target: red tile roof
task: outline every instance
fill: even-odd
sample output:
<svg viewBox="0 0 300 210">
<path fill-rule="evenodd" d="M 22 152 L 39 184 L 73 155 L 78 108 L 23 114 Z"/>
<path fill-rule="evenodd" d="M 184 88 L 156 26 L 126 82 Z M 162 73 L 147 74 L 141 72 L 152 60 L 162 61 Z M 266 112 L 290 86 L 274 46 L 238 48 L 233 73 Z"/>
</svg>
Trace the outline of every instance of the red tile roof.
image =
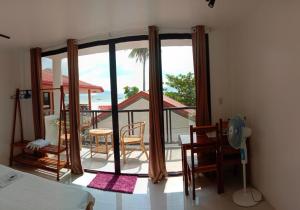
<svg viewBox="0 0 300 210">
<path fill-rule="evenodd" d="M 139 100 L 143 98 L 144 99 L 149 101 L 149 92 L 147 91 L 140 91 L 140 92 L 132 96 L 118 104 L 118 109 L 121 110 L 125 109 L 125 108 Z M 163 104 L 164 108 L 169 108 L 186 107 L 185 105 L 165 95 L 163 97 Z M 195 113 L 193 110 L 189 109 L 181 109 L 177 110 L 172 110 L 176 113 L 182 116 L 187 118 Z M 105 112 L 98 115 L 97 119 L 100 120 L 102 120 L 106 118 L 112 114 L 110 113 Z M 111 106 L 110 105 L 107 105 L 103 106 L 99 106 L 100 110 L 111 110 Z"/>
<path fill-rule="evenodd" d="M 44 69 L 43 71 L 42 69 L 42 84 L 43 88 L 52 88 L 53 86 L 53 74 L 52 70 L 48 69 Z M 100 86 L 93 85 L 79 80 L 80 93 L 85 92 L 86 92 L 89 90 L 94 93 L 96 92 L 99 93 L 104 92 L 104 89 Z M 62 75 L 63 86 L 66 88 L 69 86 L 69 80 L 68 76 Z"/>
<path fill-rule="evenodd" d="M 111 110 L 111 105 L 100 105 L 99 108 L 99 110 Z"/>
</svg>

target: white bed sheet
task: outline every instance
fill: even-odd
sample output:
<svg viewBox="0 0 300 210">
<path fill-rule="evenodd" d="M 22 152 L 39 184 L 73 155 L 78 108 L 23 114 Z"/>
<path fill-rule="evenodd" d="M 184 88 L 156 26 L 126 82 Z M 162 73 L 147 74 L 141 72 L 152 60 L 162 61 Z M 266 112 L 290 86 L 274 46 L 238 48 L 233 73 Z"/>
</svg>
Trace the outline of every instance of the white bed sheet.
<svg viewBox="0 0 300 210">
<path fill-rule="evenodd" d="M 88 192 L 84 190 L 79 186 L 68 185 L 52 181 L 30 174 L 18 171 L 8 167 L 0 165 L 0 177 L 12 171 L 14 171 L 22 175 L 14 181 L 14 182 L 3 188 L 0 188 L 0 209 L 7 210 L 85 210 L 87 206 L 90 202 L 94 202 L 94 197 Z"/>
</svg>

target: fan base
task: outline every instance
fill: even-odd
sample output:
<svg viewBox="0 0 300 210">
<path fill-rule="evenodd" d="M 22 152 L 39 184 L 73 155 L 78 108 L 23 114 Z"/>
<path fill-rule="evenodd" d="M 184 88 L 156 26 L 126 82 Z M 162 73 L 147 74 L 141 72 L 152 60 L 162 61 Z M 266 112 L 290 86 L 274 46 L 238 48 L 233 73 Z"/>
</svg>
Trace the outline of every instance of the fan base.
<svg viewBox="0 0 300 210">
<path fill-rule="evenodd" d="M 255 206 L 257 204 L 262 200 L 262 195 L 260 192 L 253 188 L 246 188 L 246 191 L 244 191 L 244 189 L 237 191 L 233 194 L 233 199 L 234 203 L 235 203 L 240 206 L 247 207 Z"/>
</svg>

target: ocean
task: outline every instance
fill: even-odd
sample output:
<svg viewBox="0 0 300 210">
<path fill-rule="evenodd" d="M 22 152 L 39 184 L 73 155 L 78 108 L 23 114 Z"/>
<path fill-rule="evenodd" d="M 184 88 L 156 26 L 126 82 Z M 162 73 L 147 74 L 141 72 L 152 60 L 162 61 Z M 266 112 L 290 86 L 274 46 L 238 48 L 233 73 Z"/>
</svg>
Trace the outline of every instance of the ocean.
<svg viewBox="0 0 300 210">
<path fill-rule="evenodd" d="M 92 93 L 92 109 L 100 109 L 97 107 L 104 105 L 111 105 L 111 92 L 109 91 L 105 91 L 101 93 Z M 86 93 L 84 94 L 80 94 L 80 104 L 88 104 L 88 94 Z M 121 101 L 125 100 L 125 96 L 123 93 L 119 93 L 118 96 L 118 103 L 123 102 Z"/>
</svg>

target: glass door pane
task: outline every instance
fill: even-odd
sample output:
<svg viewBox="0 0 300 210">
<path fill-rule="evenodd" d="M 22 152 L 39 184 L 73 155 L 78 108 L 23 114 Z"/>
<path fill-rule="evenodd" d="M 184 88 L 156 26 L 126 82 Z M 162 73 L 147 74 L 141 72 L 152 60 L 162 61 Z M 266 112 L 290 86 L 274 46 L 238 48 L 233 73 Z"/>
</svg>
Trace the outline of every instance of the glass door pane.
<svg viewBox="0 0 300 210">
<path fill-rule="evenodd" d="M 148 174 L 148 158 L 149 130 L 149 67 L 148 58 L 149 54 L 148 47 L 148 40 L 144 40 L 142 41 L 135 41 L 116 44 L 116 56 L 117 76 L 118 98 L 118 109 L 119 117 L 120 139 L 121 165 L 121 173 Z"/>
<path fill-rule="evenodd" d="M 162 68 L 162 72 L 164 95 L 163 99 L 164 103 L 164 111 L 165 155 L 167 171 L 170 172 L 175 172 L 182 171 L 181 156 L 181 152 L 178 140 L 178 135 L 183 134 L 189 134 L 189 125 L 194 124 L 195 115 L 195 111 L 194 107 L 195 103 L 195 95 L 194 72 L 193 66 L 192 43 L 191 39 L 180 39 L 176 40 L 161 40 Z"/>
<path fill-rule="evenodd" d="M 65 101 L 66 106 L 68 107 L 68 90 L 69 92 L 68 85 L 68 72 L 67 53 L 58 54 L 46 57 L 42 57 L 42 85 L 43 107 L 45 120 L 45 124 L 46 138 L 48 140 L 53 144 L 58 144 L 58 134 L 59 124 L 58 124 L 60 116 L 60 100 L 61 94 L 59 89 L 62 84 L 64 87 L 64 91 L 66 96 Z M 66 123 L 69 124 L 68 120 Z"/>
<path fill-rule="evenodd" d="M 45 138 L 53 145 L 59 145 L 60 107 L 61 97 L 60 86 L 63 85 L 64 89 L 66 110 L 68 110 L 69 102 L 69 91 L 68 70 L 67 53 L 58 54 L 46 57 L 42 57 L 42 88 L 41 92 L 42 96 L 43 108 L 45 127 Z M 60 137 L 62 145 L 66 145 L 70 140 L 69 138 L 65 139 L 64 127 L 62 127 L 62 132 Z M 66 128 L 69 135 L 69 127 L 70 123 L 68 115 L 68 112 L 66 112 Z M 61 160 L 66 160 L 66 153 L 60 155 Z M 49 158 L 53 158 L 56 159 L 55 155 L 51 154 L 47 154 Z M 63 119 L 61 119 L 63 124 L 64 125 Z"/>
<path fill-rule="evenodd" d="M 113 172 L 114 170 L 114 155 L 112 147 L 112 127 L 111 104 L 110 68 L 109 57 L 109 48 L 107 44 L 102 46 L 99 46 L 81 49 L 79 51 L 79 75 L 80 97 L 80 114 L 81 144 L 82 142 L 81 152 L 82 164 L 85 169 Z M 98 129 L 100 132 L 90 135 L 92 129 Z"/>
</svg>

